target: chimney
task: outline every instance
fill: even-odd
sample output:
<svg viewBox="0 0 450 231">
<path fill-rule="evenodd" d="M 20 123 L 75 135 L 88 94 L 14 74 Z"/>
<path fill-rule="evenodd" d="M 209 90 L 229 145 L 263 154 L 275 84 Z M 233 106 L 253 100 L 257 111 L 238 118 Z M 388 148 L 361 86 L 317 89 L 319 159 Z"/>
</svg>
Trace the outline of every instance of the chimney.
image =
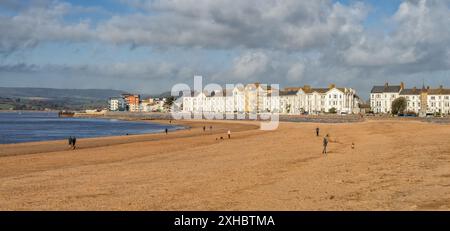
<svg viewBox="0 0 450 231">
<path fill-rule="evenodd" d="M 404 89 L 404 82 L 401 82 L 400 85 L 401 90 Z"/>
<path fill-rule="evenodd" d="M 330 84 L 329 87 L 329 89 L 335 88 L 335 84 Z"/>
<path fill-rule="evenodd" d="M 385 84 L 385 87 L 388 87 L 389 86 L 387 81 Z"/>
</svg>

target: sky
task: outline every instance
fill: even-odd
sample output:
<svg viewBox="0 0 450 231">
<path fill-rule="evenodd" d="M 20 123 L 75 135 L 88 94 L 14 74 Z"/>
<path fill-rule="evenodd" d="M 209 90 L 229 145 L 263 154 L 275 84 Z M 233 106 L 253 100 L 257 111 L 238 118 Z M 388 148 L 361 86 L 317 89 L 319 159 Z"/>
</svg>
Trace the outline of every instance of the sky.
<svg viewBox="0 0 450 231">
<path fill-rule="evenodd" d="M 115 89 L 148 94 L 155 94 L 168 91 L 177 83 L 193 84 L 193 75 L 202 75 L 204 83 L 232 84 L 260 82 L 267 84 L 279 84 L 283 87 L 309 85 L 317 87 L 325 87 L 332 83 L 342 87 L 351 87 L 356 89 L 359 95 L 366 99 L 373 85 L 398 84 L 402 81 L 409 87 L 427 85 L 434 87 L 441 85 L 450 87 L 450 0 L 303 0 L 250 0 L 244 1 L 222 0 L 79 0 L 75 1 L 53 0 L 0 0 L 0 87 L 37 87 L 93 89 Z"/>
</svg>

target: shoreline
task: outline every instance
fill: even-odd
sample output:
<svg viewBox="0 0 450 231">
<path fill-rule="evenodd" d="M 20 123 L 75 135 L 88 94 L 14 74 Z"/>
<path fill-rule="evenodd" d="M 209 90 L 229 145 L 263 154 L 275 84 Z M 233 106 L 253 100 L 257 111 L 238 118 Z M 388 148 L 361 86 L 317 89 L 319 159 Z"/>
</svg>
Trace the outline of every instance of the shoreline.
<svg viewBox="0 0 450 231">
<path fill-rule="evenodd" d="M 159 125 L 168 125 L 174 127 L 174 129 L 168 131 L 175 132 L 180 130 L 184 130 L 189 129 L 189 126 L 186 126 L 173 123 L 171 124 L 167 124 L 157 120 L 151 120 L 153 121 L 143 119 L 123 118 L 107 117 L 101 116 L 103 117 L 93 116 L 85 116 L 81 117 L 70 117 L 73 118 L 83 119 L 106 120 L 116 120 L 126 122 L 138 122 L 154 124 Z M 156 131 L 139 133 L 131 134 L 133 133 L 126 133 L 126 132 L 122 135 L 111 135 L 97 136 L 78 138 L 81 139 L 104 138 L 113 137 L 123 136 L 136 135 L 160 134 L 164 133 L 164 130 L 160 131 Z M 5 145 L 28 144 L 44 142 L 61 141 L 65 141 L 68 139 L 57 139 L 53 140 L 30 141 L 23 142 L 9 143 L 0 143 L 0 157 L 2 156 L 1 147 L 1 145 Z"/>
<path fill-rule="evenodd" d="M 196 120 L 192 119 L 184 120 L 157 119 L 145 117 L 139 114 L 104 115 L 86 114 L 79 115 L 73 118 L 98 119 L 103 119 L 107 120 L 112 119 L 124 121 L 150 123 L 182 127 L 183 128 L 170 131 L 169 134 L 176 134 L 182 131 L 189 131 L 193 128 L 200 128 L 205 124 L 214 124 L 229 123 L 244 124 L 249 123 L 258 124 L 260 120 L 238 120 L 234 119 L 230 120 Z M 444 121 L 446 118 L 437 118 L 437 122 L 429 118 L 406 118 L 388 117 L 366 116 L 356 121 L 339 120 L 347 116 L 326 115 L 326 116 L 308 115 L 310 116 L 289 116 L 290 119 L 280 120 L 280 123 L 311 124 L 315 124 L 322 126 L 344 124 L 354 124 L 372 122 L 415 122 L 432 124 L 437 125 L 448 125 L 450 121 Z M 107 146 L 130 143 L 150 141 L 156 141 L 166 136 L 163 131 L 157 132 L 137 134 L 102 136 L 77 139 L 77 149 L 82 149 Z M 54 152 L 68 150 L 64 146 L 67 142 L 66 139 L 37 141 L 16 143 L 0 144 L 0 157 L 31 154 L 37 154 L 47 152 Z M 167 113 L 145 114 L 145 116 L 154 115 L 171 115 Z M 185 137 L 189 135 L 183 133 L 180 137 Z M 324 117 L 330 121 L 320 120 Z M 54 148 L 43 148 L 50 145 Z M 42 112 L 49 112 L 47 111 L 39 111 Z"/>
<path fill-rule="evenodd" d="M 64 141 L 62 150 L 48 150 L 35 155 L 0 156 L 0 210 L 189 210 L 421 210 L 450 210 L 449 166 L 450 151 L 450 125 L 429 124 L 417 121 L 370 120 L 362 123 L 330 124 L 281 122 L 279 129 L 272 131 L 260 131 L 257 122 L 243 121 L 177 121 L 193 126 L 188 130 L 184 130 L 167 135 L 139 135 L 130 137 L 96 138 L 80 142 L 80 149 L 68 150 Z M 322 154 L 322 137 L 326 134 L 331 134 L 327 155 Z M 217 140 L 221 136 L 225 136 L 228 128 L 233 131 L 231 139 Z M 213 131 L 203 132 L 203 125 L 213 125 Z M 48 142 L 41 147 L 51 148 L 58 144 Z M 320 126 L 320 137 L 316 136 L 315 129 Z M 37 147 L 28 146 L 28 151 L 35 151 Z M 350 147 L 355 142 L 355 149 Z"/>
<path fill-rule="evenodd" d="M 172 120 L 172 124 L 167 120 L 150 120 L 127 118 L 122 118 L 119 120 L 128 121 L 138 121 L 163 125 L 167 125 L 183 127 L 183 129 L 177 129 L 169 132 L 167 135 L 163 132 L 109 136 L 105 136 L 86 138 L 81 138 L 77 139 L 77 150 L 102 147 L 116 145 L 142 142 L 163 140 L 169 138 L 176 139 L 178 138 L 200 136 L 205 134 L 197 131 L 204 126 L 208 126 L 206 133 L 210 135 L 213 134 L 226 133 L 225 126 L 230 124 L 232 125 L 227 127 L 238 127 L 236 131 L 257 129 L 259 127 L 255 125 L 244 125 L 241 123 L 229 123 L 225 121 L 212 121 L 180 120 Z M 71 151 L 68 147 L 67 140 L 63 139 L 61 140 L 54 140 L 16 143 L 4 144 L 0 144 L 0 158 L 10 156 L 35 154 L 51 152 L 66 151 Z M 209 126 L 214 126 L 213 132 L 209 132 Z M 105 119 L 120 119 L 118 118 L 108 118 L 102 117 Z M 197 129 L 193 132 L 191 131 Z"/>
</svg>

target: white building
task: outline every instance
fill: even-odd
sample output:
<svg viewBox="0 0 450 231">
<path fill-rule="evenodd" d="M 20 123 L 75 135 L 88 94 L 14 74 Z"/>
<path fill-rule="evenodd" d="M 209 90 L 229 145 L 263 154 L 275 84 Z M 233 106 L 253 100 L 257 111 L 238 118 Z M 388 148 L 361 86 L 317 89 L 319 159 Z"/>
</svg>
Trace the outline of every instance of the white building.
<svg viewBox="0 0 450 231">
<path fill-rule="evenodd" d="M 371 99 L 371 108 L 374 113 L 391 113 L 392 102 L 397 98 L 402 97 L 406 99 L 407 105 L 406 112 L 413 112 L 421 115 L 432 114 L 450 114 L 450 89 L 443 88 L 443 86 L 433 89 L 429 87 L 419 89 L 415 87 L 410 89 L 405 89 L 403 83 L 397 86 L 389 86 L 386 82 L 385 86 L 374 86 L 371 92 L 370 101 Z"/>
<path fill-rule="evenodd" d="M 123 98 L 115 97 L 117 98 L 110 98 L 109 101 L 109 110 L 112 111 L 120 111 L 125 110 L 125 102 Z"/>
<path fill-rule="evenodd" d="M 370 102 L 371 108 L 374 113 L 390 113 L 391 111 L 391 107 L 392 103 L 395 99 L 399 97 L 400 93 L 404 88 L 404 84 L 402 83 L 398 85 L 391 86 L 387 83 L 386 82 L 384 86 L 374 86 L 371 91 L 370 96 Z"/>
<path fill-rule="evenodd" d="M 143 100 L 141 103 L 141 107 L 143 112 L 162 112 L 165 110 L 164 105 L 165 101 L 156 99 L 150 99 L 146 100 Z"/>
<path fill-rule="evenodd" d="M 415 88 L 411 89 L 402 89 L 399 94 L 399 97 L 403 97 L 406 99 L 407 103 L 407 107 L 406 111 L 409 112 L 419 113 L 420 112 L 421 104 L 421 90 L 417 89 L 418 88 Z"/>
<path fill-rule="evenodd" d="M 354 113 L 354 108 L 358 106 L 356 92 L 350 88 L 336 88 L 335 85 L 331 85 L 327 88 L 312 88 L 308 86 L 295 88 L 287 88 L 276 95 L 276 89 L 272 89 L 259 84 L 251 84 L 244 87 L 236 87 L 227 94 L 218 95 L 217 93 L 199 92 L 194 93 L 191 97 L 183 97 L 183 111 L 190 112 L 250 112 L 254 113 L 267 112 L 287 114 L 300 114 L 306 112 L 311 113 L 328 112 L 333 108 L 338 113 Z"/>
</svg>

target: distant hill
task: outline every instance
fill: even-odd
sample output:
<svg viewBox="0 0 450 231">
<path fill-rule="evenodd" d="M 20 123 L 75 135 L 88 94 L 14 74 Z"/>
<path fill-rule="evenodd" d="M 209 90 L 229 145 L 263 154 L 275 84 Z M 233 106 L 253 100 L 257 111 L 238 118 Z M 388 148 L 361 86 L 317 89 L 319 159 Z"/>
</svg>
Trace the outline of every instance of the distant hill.
<svg viewBox="0 0 450 231">
<path fill-rule="evenodd" d="M 79 99 L 92 100 L 106 100 L 110 97 L 121 96 L 119 95 L 126 92 L 118 90 L 102 89 L 64 89 L 42 88 L 18 88 L 0 87 L 0 97 L 5 98 L 20 98 L 39 99 L 43 100 L 48 99 L 48 100 L 65 98 Z"/>
<path fill-rule="evenodd" d="M 153 97 L 162 98 L 167 98 L 171 97 L 171 93 L 169 90 L 168 92 L 164 92 L 158 95 L 157 95 Z"/>
<path fill-rule="evenodd" d="M 111 97 L 116 97 L 126 92 L 117 90 L 103 89 L 64 89 L 42 88 L 16 88 L 0 87 L 0 110 L 7 110 L 11 109 L 20 110 L 42 110 L 46 109 L 63 110 L 73 110 L 96 109 L 106 108 L 108 105 L 108 99 Z"/>
</svg>

